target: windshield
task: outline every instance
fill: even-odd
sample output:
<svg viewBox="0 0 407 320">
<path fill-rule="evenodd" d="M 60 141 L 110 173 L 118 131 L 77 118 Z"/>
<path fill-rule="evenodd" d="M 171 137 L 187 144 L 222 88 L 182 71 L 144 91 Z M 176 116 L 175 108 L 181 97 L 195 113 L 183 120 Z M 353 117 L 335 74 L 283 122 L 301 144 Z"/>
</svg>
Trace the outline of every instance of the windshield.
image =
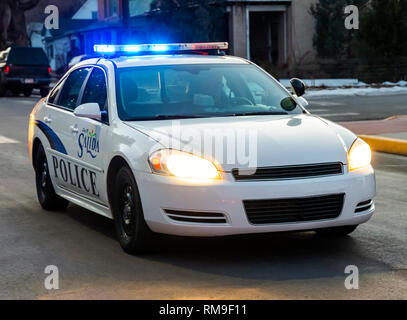
<svg viewBox="0 0 407 320">
<path fill-rule="evenodd" d="M 173 119 L 210 117 L 265 115 L 296 114 L 303 112 L 285 90 L 280 87 L 272 78 L 256 67 L 251 65 L 216 65 L 199 64 L 195 65 L 181 65 L 123 68 L 117 69 L 117 93 L 119 117 L 125 121 Z"/>
<path fill-rule="evenodd" d="M 8 59 L 8 64 L 23 65 L 35 65 L 48 66 L 49 64 L 48 60 L 44 52 L 41 48 L 21 47 L 15 47 L 17 48 L 12 48 L 9 54 Z"/>
</svg>

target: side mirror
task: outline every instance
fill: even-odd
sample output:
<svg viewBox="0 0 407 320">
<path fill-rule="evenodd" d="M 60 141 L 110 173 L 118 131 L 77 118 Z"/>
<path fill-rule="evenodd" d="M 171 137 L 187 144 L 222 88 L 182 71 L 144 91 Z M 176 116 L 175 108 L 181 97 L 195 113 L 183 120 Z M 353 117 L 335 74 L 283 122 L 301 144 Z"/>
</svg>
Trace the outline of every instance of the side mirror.
<svg viewBox="0 0 407 320">
<path fill-rule="evenodd" d="M 289 112 L 293 111 L 296 107 L 297 105 L 295 100 L 291 97 L 287 97 L 283 99 L 282 100 L 280 103 L 281 107 L 286 111 L 290 111 Z"/>
<path fill-rule="evenodd" d="M 84 103 L 86 104 L 79 105 L 74 111 L 74 115 L 78 117 L 87 118 L 101 121 L 102 117 L 99 105 L 98 103 Z"/>
<path fill-rule="evenodd" d="M 293 92 L 293 94 L 297 95 L 297 97 L 301 97 L 305 92 L 305 85 L 303 81 L 297 78 L 294 78 L 290 80 L 290 82 L 291 88 Z"/>
</svg>

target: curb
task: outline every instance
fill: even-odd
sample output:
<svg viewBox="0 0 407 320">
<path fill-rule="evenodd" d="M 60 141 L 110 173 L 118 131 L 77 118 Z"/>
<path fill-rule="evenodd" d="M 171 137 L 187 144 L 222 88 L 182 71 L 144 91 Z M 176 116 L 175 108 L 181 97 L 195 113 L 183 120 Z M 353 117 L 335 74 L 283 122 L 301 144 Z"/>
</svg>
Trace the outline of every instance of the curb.
<svg viewBox="0 0 407 320">
<path fill-rule="evenodd" d="M 373 151 L 402 155 L 407 156 L 407 142 L 406 140 L 387 138 L 379 136 L 363 135 L 358 136 L 369 144 Z"/>
</svg>

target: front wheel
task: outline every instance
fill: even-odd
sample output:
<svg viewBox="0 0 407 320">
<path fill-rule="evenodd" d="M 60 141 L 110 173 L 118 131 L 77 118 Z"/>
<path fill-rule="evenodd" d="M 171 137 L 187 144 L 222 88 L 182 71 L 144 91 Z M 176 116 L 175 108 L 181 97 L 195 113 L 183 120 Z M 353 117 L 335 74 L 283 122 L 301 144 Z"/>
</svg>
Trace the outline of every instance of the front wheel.
<svg viewBox="0 0 407 320">
<path fill-rule="evenodd" d="M 49 173 L 49 169 L 45 152 L 41 144 L 38 151 L 37 150 L 35 165 L 35 175 L 36 183 L 37 195 L 39 202 L 43 209 L 50 211 L 59 210 L 63 210 L 69 205 L 68 201 L 60 197 L 55 193 Z"/>
<path fill-rule="evenodd" d="M 19 96 L 20 94 L 20 90 L 15 88 L 13 89 L 11 89 L 12 94 L 15 96 Z"/>
<path fill-rule="evenodd" d="M 328 237 L 336 237 L 345 236 L 355 231 L 358 226 L 359 225 L 354 225 L 352 226 L 346 226 L 327 228 L 323 229 L 319 229 L 315 230 L 318 235 Z"/>
<path fill-rule="evenodd" d="M 148 227 L 145 221 L 140 198 L 136 182 L 130 169 L 126 166 L 120 169 L 116 176 L 113 190 L 112 203 L 112 209 L 114 218 L 116 233 L 121 246 L 126 253 L 133 254 L 139 254 L 147 252 L 150 249 L 153 238 L 153 234 Z"/>
</svg>

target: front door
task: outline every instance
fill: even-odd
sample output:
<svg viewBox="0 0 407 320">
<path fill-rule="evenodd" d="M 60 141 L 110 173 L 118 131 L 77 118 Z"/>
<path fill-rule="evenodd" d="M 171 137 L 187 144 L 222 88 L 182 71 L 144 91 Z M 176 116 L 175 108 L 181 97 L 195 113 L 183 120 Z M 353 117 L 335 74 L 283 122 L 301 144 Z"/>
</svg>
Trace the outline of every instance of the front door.
<svg viewBox="0 0 407 320">
<path fill-rule="evenodd" d="M 107 205 L 108 202 L 105 190 L 105 179 L 106 171 L 103 169 L 108 165 L 104 163 L 105 160 L 103 147 L 106 145 L 109 125 L 108 126 L 107 103 L 107 90 L 105 72 L 100 67 L 94 67 L 84 86 L 83 90 L 79 98 L 78 105 L 88 103 L 98 103 L 103 117 L 101 121 L 73 116 L 71 125 L 72 129 L 71 137 L 72 157 L 76 178 L 74 189 L 83 196 L 99 203 Z M 77 174 L 75 170 L 79 170 Z"/>
</svg>

